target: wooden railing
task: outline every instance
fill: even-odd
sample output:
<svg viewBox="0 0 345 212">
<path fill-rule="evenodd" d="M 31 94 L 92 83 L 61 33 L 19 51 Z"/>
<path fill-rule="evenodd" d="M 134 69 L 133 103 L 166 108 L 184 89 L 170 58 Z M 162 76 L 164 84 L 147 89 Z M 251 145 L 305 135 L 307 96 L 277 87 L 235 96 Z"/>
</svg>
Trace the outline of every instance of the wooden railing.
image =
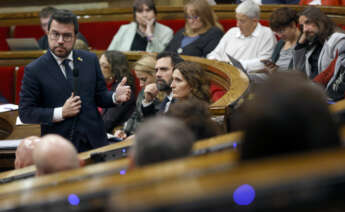
<svg viewBox="0 0 345 212">
<path fill-rule="evenodd" d="M 183 56 L 184 60 L 193 61 L 202 64 L 207 70 L 207 76 L 213 81 L 220 85 L 227 90 L 227 93 L 217 101 L 210 106 L 210 110 L 213 115 L 224 115 L 228 106 L 234 103 L 245 94 L 249 87 L 249 81 L 248 77 L 244 73 L 230 65 L 223 62 L 209 60 L 202 58 L 187 56 Z M 25 65 L 42 55 L 46 51 L 25 51 L 1 52 L 0 50 L 0 65 L 16 66 L 20 66 Z M 137 60 L 146 53 L 142 52 L 125 52 L 126 55 L 130 64 L 132 64 Z M 104 51 L 94 51 L 97 55 L 101 55 Z"/>
<path fill-rule="evenodd" d="M 127 20 L 132 20 L 133 16 L 131 8 L 108 8 L 104 9 L 99 9 L 77 10 L 73 12 L 79 16 L 79 22 L 95 22 L 104 21 Z M 14 13 L 8 13 L 0 14 L 0 26 L 24 25 L 28 25 L 39 24 L 39 11 L 34 12 Z M 157 20 L 167 20 L 184 19 L 184 11 L 182 6 L 157 6 Z M 322 6 L 321 9 L 327 14 L 338 24 L 344 24 L 345 11 L 345 7 Z M 235 19 L 235 10 L 237 5 L 217 5 L 213 7 L 215 12 L 220 20 L 223 19 Z M 278 8 L 287 6 L 288 7 L 295 9 L 299 11 L 303 10 L 304 6 L 294 5 L 262 5 L 261 8 L 261 13 L 260 18 L 266 20 L 270 17 L 272 11 Z"/>
</svg>

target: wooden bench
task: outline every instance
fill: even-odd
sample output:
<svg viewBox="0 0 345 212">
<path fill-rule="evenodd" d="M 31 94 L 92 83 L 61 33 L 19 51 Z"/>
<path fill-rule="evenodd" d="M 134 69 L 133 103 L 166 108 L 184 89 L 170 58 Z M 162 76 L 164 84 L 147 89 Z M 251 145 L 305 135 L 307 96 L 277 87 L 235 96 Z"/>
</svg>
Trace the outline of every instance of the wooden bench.
<svg viewBox="0 0 345 212">
<path fill-rule="evenodd" d="M 221 151 L 227 149 L 232 149 L 236 148 L 242 136 L 242 133 L 238 132 L 228 134 L 219 136 L 217 136 L 212 138 L 199 141 L 195 143 L 193 148 L 193 152 L 196 156 L 206 154 L 210 152 L 214 152 Z M 132 140 L 128 139 L 125 141 L 108 145 L 103 147 L 92 150 L 79 154 L 79 158 L 85 161 L 85 165 L 90 165 L 96 163 L 92 159 L 92 154 L 99 153 L 105 153 L 111 151 L 129 149 L 133 142 Z M 27 178 L 33 176 L 36 170 L 34 166 L 31 166 L 26 168 L 15 170 L 8 171 L 0 173 L 0 184 L 6 183 Z M 125 161 L 127 167 L 128 160 L 126 159 L 118 159 L 119 163 L 124 164 L 121 162 Z M 12 163 L 12 167 L 13 165 L 14 156 L 12 152 Z M 94 173 L 95 174 L 99 173 L 96 170 Z M 7 165 L 10 162 L 6 162 Z"/>
</svg>

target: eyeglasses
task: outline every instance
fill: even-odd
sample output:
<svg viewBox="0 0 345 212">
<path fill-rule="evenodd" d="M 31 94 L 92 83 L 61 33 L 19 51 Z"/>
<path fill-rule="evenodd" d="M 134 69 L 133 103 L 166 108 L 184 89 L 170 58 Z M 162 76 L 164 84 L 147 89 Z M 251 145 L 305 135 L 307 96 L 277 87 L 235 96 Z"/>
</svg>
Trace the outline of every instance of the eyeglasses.
<svg viewBox="0 0 345 212">
<path fill-rule="evenodd" d="M 199 16 L 192 16 L 186 15 L 185 18 L 186 19 L 196 20 L 200 18 Z"/>
<path fill-rule="evenodd" d="M 53 40 L 59 40 L 60 36 L 62 36 L 63 41 L 68 42 L 72 41 L 73 35 L 74 34 L 70 33 L 61 34 L 57 32 L 53 31 L 49 33 L 50 38 Z"/>
</svg>

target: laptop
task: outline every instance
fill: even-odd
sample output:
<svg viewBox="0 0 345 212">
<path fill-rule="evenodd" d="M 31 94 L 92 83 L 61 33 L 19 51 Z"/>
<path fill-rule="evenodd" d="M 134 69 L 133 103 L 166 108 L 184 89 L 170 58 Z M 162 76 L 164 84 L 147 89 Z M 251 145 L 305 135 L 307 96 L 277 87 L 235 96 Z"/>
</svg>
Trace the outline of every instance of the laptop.
<svg viewBox="0 0 345 212">
<path fill-rule="evenodd" d="M 6 39 L 6 40 L 10 50 L 12 51 L 23 50 L 38 50 L 40 49 L 38 43 L 35 38 L 10 38 Z"/>
<path fill-rule="evenodd" d="M 244 72 L 247 73 L 247 72 L 244 68 L 240 61 L 239 61 L 233 57 L 226 53 L 225 53 L 229 59 L 232 65 L 236 67 L 237 68 L 238 68 Z"/>
</svg>

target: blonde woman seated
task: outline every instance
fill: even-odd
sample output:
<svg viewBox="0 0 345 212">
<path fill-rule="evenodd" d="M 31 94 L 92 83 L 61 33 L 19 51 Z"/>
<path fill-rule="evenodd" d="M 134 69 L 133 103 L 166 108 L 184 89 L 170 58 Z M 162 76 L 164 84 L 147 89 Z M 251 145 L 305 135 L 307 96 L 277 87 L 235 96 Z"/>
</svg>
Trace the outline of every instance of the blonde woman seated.
<svg viewBox="0 0 345 212">
<path fill-rule="evenodd" d="M 168 27 L 157 22 L 156 21 L 156 15 L 157 11 L 153 0 L 135 0 L 133 6 L 134 22 L 121 26 L 118 32 L 117 32 L 107 50 L 130 51 L 162 52 L 165 49 L 167 45 L 173 37 L 173 31 Z"/>
<path fill-rule="evenodd" d="M 197 99 L 209 103 L 210 101 L 209 85 L 209 81 L 206 76 L 206 72 L 204 68 L 199 64 L 193 62 L 186 61 L 179 63 L 175 66 L 172 77 L 173 79 L 171 85 L 173 96 L 174 101 L 181 101 L 189 99 Z"/>
<path fill-rule="evenodd" d="M 144 98 L 144 90 L 146 86 L 150 84 L 155 83 L 155 68 L 156 60 L 154 56 L 150 55 L 146 55 L 141 58 L 135 63 L 134 68 L 136 75 L 140 82 L 141 91 L 138 96 L 136 102 L 136 106 L 135 110 L 131 116 L 127 121 L 122 132 L 118 131 L 114 134 L 117 136 L 123 139 L 130 135 L 132 135 L 137 128 L 140 123 L 144 120 L 144 117 L 142 109 L 142 102 Z M 159 106 L 160 103 L 161 102 L 157 101 L 152 104 Z"/>
<path fill-rule="evenodd" d="M 208 3 L 204 0 L 190 0 L 186 5 L 184 9 L 185 16 L 186 20 L 186 24 L 184 28 L 178 31 L 174 36 L 173 40 L 169 44 L 165 50 L 165 51 L 169 51 L 176 52 L 179 54 L 202 57 L 206 57 L 206 55 L 212 51 L 217 45 L 224 34 L 221 25 L 217 22 L 216 17 L 214 12 Z"/>
</svg>

